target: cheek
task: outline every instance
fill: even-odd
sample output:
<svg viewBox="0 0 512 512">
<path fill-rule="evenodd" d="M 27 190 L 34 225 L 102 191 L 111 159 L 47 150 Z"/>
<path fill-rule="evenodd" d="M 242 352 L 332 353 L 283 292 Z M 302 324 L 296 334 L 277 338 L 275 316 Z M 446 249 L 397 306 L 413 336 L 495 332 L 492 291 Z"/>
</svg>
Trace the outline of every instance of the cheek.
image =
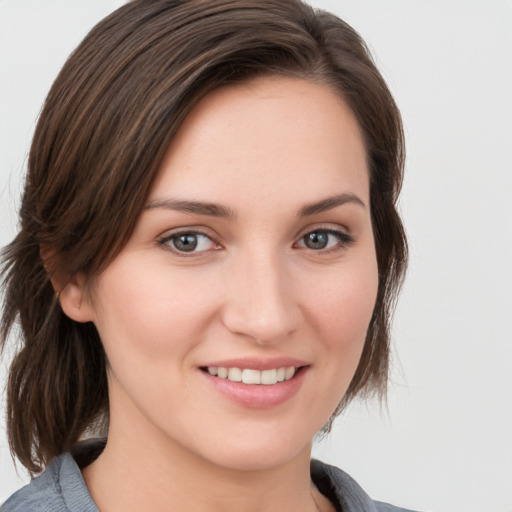
<svg viewBox="0 0 512 512">
<path fill-rule="evenodd" d="M 348 258 L 335 268 L 327 268 L 313 279 L 304 279 L 301 286 L 303 294 L 309 301 L 304 309 L 308 328 L 307 336 L 314 341 L 314 350 L 316 366 L 315 377 L 317 387 L 308 404 L 310 411 L 315 411 L 315 416 L 321 419 L 323 425 L 333 413 L 347 391 L 359 363 L 375 304 L 378 285 L 378 274 L 376 260 L 373 256 L 373 251 L 359 255 L 354 258 Z M 322 393 L 317 392 L 322 389 Z"/>
<path fill-rule="evenodd" d="M 361 259 L 350 265 L 342 266 L 327 279 L 317 281 L 316 285 L 312 282 L 308 288 L 311 292 L 311 308 L 315 326 L 323 331 L 326 342 L 341 349 L 352 347 L 360 351 L 364 343 L 367 331 L 374 309 L 378 286 L 378 274 L 376 261 L 373 257 L 367 260 Z"/>
<path fill-rule="evenodd" d="M 101 278 L 97 285 L 95 294 L 96 300 L 95 309 L 97 313 L 95 322 L 108 355 L 121 346 L 128 359 L 130 351 L 138 351 L 138 355 L 147 359 L 158 360 L 163 354 L 170 353 L 177 354 L 195 344 L 200 342 L 200 335 L 213 312 L 214 306 L 212 287 L 203 287 L 199 290 L 196 276 L 193 280 L 187 272 L 173 272 L 171 277 L 161 266 L 135 265 L 127 258 L 119 258 Z"/>
</svg>

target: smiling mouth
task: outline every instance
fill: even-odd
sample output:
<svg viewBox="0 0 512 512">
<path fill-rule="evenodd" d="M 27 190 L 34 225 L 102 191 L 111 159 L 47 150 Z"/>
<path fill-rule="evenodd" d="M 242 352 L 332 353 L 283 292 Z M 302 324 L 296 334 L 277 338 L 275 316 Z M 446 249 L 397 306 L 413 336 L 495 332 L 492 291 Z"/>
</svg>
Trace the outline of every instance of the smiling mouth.
<svg viewBox="0 0 512 512">
<path fill-rule="evenodd" d="M 209 366 L 207 367 L 201 367 L 201 370 L 208 373 L 212 376 L 234 382 L 239 382 L 250 385 L 275 385 L 292 379 L 305 366 L 297 367 L 293 366 L 262 370 L 246 368 L 230 367 L 232 368 Z"/>
</svg>

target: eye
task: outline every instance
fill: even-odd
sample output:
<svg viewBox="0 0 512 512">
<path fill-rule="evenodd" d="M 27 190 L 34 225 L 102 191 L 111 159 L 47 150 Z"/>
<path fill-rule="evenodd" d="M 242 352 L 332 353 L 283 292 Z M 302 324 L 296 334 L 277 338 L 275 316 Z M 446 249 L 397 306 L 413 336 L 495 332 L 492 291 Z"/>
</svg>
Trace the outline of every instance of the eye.
<svg viewBox="0 0 512 512">
<path fill-rule="evenodd" d="M 342 248 L 354 242 L 351 236 L 341 231 L 330 229 L 318 229 L 304 234 L 297 244 L 297 246 L 317 251 L 334 249 L 338 248 Z"/>
<path fill-rule="evenodd" d="M 189 231 L 191 232 L 184 232 L 174 233 L 165 237 L 158 241 L 159 245 L 163 245 L 167 246 L 172 250 L 179 253 L 199 253 L 217 248 L 217 244 L 206 235 L 199 232 Z"/>
</svg>

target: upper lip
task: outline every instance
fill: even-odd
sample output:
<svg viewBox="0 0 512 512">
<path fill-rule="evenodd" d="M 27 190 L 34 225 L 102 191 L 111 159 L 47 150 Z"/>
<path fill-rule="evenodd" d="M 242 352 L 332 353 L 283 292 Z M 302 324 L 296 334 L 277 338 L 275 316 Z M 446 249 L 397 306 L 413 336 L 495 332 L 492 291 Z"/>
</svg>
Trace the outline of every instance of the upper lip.
<svg viewBox="0 0 512 512">
<path fill-rule="evenodd" d="M 246 358 L 228 359 L 209 362 L 200 366 L 205 368 L 210 367 L 235 368 L 261 370 L 275 369 L 283 367 L 289 367 L 293 366 L 297 368 L 310 365 L 306 361 L 288 357 L 281 357 L 266 359 L 248 357 Z"/>
</svg>

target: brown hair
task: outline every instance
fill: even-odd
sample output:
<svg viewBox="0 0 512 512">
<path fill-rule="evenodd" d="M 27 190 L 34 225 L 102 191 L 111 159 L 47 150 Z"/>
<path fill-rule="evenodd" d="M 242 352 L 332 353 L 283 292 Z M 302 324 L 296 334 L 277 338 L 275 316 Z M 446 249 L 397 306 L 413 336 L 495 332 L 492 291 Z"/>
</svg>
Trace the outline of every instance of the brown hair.
<svg viewBox="0 0 512 512">
<path fill-rule="evenodd" d="M 337 413 L 356 395 L 385 394 L 388 373 L 390 316 L 405 269 L 407 250 L 404 231 L 395 207 L 402 180 L 404 147 L 400 114 L 386 85 L 377 70 L 363 41 L 351 27 L 330 13 L 317 11 L 297 0 L 135 0 L 122 7 L 95 26 L 69 58 L 51 88 L 38 121 L 30 153 L 20 216 L 21 230 L 13 242 L 3 250 L 3 271 L 5 294 L 2 322 L 2 348 L 15 321 L 19 319 L 21 348 L 11 364 L 8 383 L 7 416 L 10 449 L 31 472 L 39 472 L 52 458 L 70 449 L 78 439 L 108 419 L 107 361 L 95 325 L 74 322 L 62 312 L 49 275 L 71 276 L 80 271 L 91 277 L 102 271 L 129 239 L 168 146 L 187 114 L 202 97 L 223 84 L 244 81 L 263 74 L 291 75 L 329 85 L 339 92 L 352 109 L 362 129 L 368 154 L 371 209 L 380 279 L 377 301 L 359 366 Z M 41 248 L 53 257 L 41 259 Z"/>
</svg>

